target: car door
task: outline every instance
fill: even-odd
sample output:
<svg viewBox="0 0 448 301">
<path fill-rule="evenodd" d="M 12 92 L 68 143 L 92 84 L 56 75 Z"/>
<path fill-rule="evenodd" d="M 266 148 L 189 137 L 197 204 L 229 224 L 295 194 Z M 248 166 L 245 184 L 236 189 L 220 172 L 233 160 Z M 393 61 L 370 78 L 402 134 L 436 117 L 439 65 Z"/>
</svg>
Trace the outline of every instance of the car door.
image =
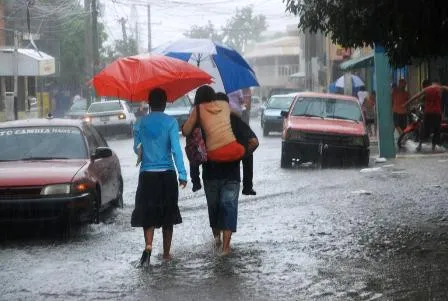
<svg viewBox="0 0 448 301">
<path fill-rule="evenodd" d="M 101 191 L 101 201 L 102 205 L 103 205 L 111 201 L 113 197 L 113 193 L 111 187 L 110 171 L 111 171 L 110 164 L 111 166 L 111 158 L 100 158 L 90 163 L 89 169 L 95 177 L 99 182 Z M 88 143 L 89 148 L 89 152 L 92 156 L 94 154 L 96 149 L 100 146 L 99 142 L 95 138 L 91 126 L 85 125 L 83 129 L 85 135 Z"/>
<path fill-rule="evenodd" d="M 111 199 L 115 199 L 118 195 L 122 179 L 120 161 L 114 151 L 112 157 L 106 159 L 107 164 L 108 162 L 108 173 L 110 184 L 109 182 L 109 187 L 111 195 Z M 90 129 L 99 146 L 102 147 L 109 147 L 105 139 L 94 127 L 90 127 Z"/>
</svg>

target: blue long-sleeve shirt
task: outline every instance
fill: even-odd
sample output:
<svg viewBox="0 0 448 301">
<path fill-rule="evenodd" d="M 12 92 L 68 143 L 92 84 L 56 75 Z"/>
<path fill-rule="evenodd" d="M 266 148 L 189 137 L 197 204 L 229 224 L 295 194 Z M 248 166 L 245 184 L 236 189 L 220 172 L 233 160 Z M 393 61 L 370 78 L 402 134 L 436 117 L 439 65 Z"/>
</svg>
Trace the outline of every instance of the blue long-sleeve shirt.
<svg viewBox="0 0 448 301">
<path fill-rule="evenodd" d="M 134 152 L 137 153 L 137 148 L 140 143 L 143 151 L 140 172 L 147 171 L 154 171 L 175 170 L 175 165 L 178 173 L 179 180 L 187 181 L 187 174 L 185 168 L 179 137 L 179 129 L 177 121 L 173 118 L 161 112 L 153 112 L 148 115 L 140 119 L 136 124 L 134 128 Z"/>
</svg>

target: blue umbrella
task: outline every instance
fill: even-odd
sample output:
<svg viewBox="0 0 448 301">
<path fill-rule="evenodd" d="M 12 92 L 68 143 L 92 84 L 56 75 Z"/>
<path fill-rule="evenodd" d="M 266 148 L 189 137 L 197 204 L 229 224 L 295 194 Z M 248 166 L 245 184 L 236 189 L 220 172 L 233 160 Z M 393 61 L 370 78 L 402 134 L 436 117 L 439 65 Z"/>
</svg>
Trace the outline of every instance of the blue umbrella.
<svg viewBox="0 0 448 301">
<path fill-rule="evenodd" d="M 365 85 L 361 78 L 355 75 L 351 75 L 352 81 L 352 87 L 355 89 Z M 342 76 L 336 80 L 335 85 L 336 87 L 340 88 L 344 88 L 345 84 L 344 76 Z"/>
<path fill-rule="evenodd" d="M 186 61 L 202 69 L 214 77 L 215 81 L 212 85 L 216 91 L 223 91 L 229 93 L 242 89 L 257 86 L 259 85 L 254 71 L 239 53 L 235 50 L 223 44 L 207 39 L 197 39 L 185 38 L 160 46 L 152 51 L 156 53 L 159 53 Z"/>
</svg>

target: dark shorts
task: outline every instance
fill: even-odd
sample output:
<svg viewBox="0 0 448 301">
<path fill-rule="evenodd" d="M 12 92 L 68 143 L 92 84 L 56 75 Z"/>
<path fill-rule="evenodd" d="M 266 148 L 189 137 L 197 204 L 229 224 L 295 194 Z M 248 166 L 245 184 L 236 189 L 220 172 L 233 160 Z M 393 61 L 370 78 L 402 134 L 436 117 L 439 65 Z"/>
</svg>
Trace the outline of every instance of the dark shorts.
<svg viewBox="0 0 448 301">
<path fill-rule="evenodd" d="M 407 124 L 407 114 L 405 114 L 393 113 L 393 118 L 395 127 L 398 127 L 402 129 L 403 130 L 406 128 Z"/>
<path fill-rule="evenodd" d="M 175 171 L 167 171 L 163 172 L 140 172 L 139 179 L 135 200 L 135 208 L 132 214 L 131 223 L 132 227 L 142 227 L 146 228 L 153 227 L 170 226 L 176 224 L 180 224 L 182 220 L 178 206 L 178 185 L 177 176 Z"/>
<path fill-rule="evenodd" d="M 237 226 L 238 201 L 240 190 L 240 184 L 238 181 L 220 180 L 204 180 L 204 186 L 207 202 L 209 215 L 210 227 L 221 230 L 231 230 L 232 232 L 236 232 Z"/>
</svg>

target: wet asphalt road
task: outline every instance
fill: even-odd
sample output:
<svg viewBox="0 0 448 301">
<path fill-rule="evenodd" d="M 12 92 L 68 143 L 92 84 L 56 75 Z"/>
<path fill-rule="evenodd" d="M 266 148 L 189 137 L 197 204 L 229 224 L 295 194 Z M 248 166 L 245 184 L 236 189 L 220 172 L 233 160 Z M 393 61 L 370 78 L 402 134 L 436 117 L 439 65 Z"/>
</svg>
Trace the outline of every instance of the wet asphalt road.
<svg viewBox="0 0 448 301">
<path fill-rule="evenodd" d="M 68 241 L 61 241 L 37 227 L 30 229 L 31 235 L 3 238 L 0 245 L 0 300 L 448 300 L 448 188 L 447 171 L 448 157 L 438 156 L 399 159 L 362 171 L 358 168 L 317 170 L 311 167 L 280 170 L 280 135 L 265 138 L 260 137 L 261 145 L 255 156 L 255 186 L 258 196 L 240 198 L 238 231 L 233 238 L 233 254 L 226 258 L 220 258 L 214 247 L 208 223 L 206 203 L 203 191 L 193 194 L 190 186 L 180 194 L 180 206 L 184 224 L 175 227 L 173 246 L 174 261 L 166 264 L 161 259 L 161 231 L 156 231 L 152 265 L 148 271 L 134 268 L 144 246 L 141 229 L 131 228 L 130 221 L 138 175 L 131 140 L 112 140 L 109 145 L 119 154 L 125 181 L 125 209 L 105 212 L 99 225 L 81 226 Z M 260 134 L 259 122 L 253 122 L 253 127 Z"/>
</svg>

